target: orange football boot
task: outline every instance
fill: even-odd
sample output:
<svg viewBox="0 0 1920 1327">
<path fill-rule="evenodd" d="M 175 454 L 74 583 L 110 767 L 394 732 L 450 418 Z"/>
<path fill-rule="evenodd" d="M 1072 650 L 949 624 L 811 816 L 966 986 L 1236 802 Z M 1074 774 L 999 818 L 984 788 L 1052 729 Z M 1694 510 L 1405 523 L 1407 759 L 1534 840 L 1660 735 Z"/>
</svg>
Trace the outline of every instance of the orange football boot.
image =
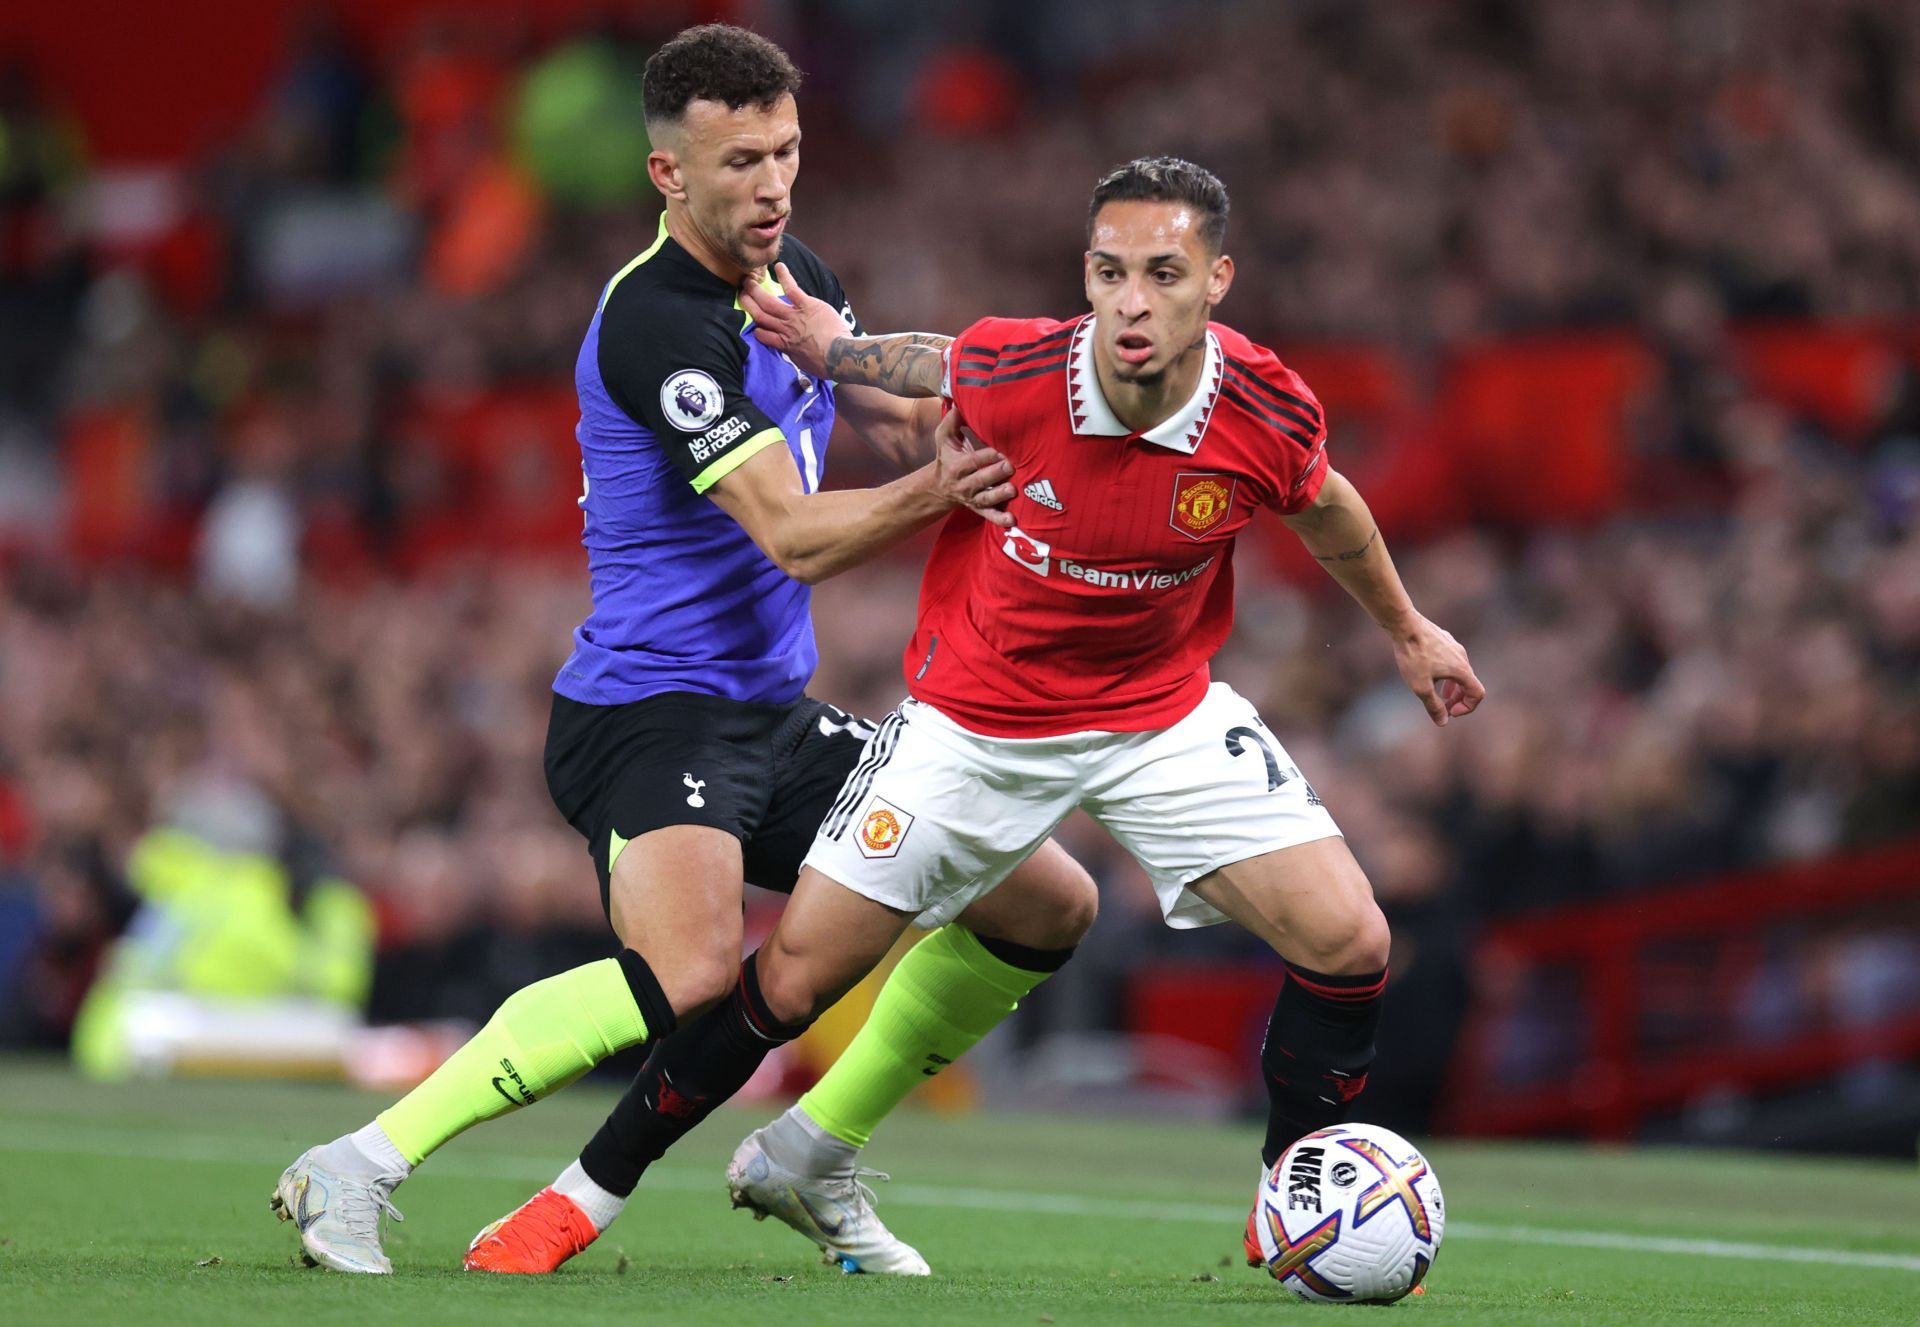
<svg viewBox="0 0 1920 1327">
<path fill-rule="evenodd" d="M 1243 1241 L 1248 1267 L 1263 1267 L 1267 1264 L 1257 1236 L 1255 1223 L 1259 1208 L 1257 1203 L 1250 1212 Z"/>
<path fill-rule="evenodd" d="M 549 1187 L 541 1190 L 517 1210 L 483 1228 L 472 1241 L 462 1264 L 466 1270 L 510 1274 L 549 1274 L 593 1243 L 599 1233 L 587 1215 L 574 1201 Z"/>
</svg>

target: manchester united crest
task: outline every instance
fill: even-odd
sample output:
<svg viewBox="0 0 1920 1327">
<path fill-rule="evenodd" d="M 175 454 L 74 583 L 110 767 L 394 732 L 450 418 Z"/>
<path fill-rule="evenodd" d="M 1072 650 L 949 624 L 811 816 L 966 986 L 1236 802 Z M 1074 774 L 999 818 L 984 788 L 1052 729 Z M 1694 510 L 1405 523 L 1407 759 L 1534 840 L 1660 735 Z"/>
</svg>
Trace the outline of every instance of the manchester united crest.
<svg viewBox="0 0 1920 1327">
<path fill-rule="evenodd" d="M 1229 514 L 1237 481 L 1230 476 L 1184 472 L 1176 475 L 1170 519 L 1170 525 L 1195 540 L 1204 538 L 1220 526 Z"/>
<path fill-rule="evenodd" d="M 912 815 L 876 796 L 870 804 L 859 829 L 859 845 L 862 855 L 868 858 L 891 858 L 898 854 L 901 844 L 914 819 Z"/>
</svg>

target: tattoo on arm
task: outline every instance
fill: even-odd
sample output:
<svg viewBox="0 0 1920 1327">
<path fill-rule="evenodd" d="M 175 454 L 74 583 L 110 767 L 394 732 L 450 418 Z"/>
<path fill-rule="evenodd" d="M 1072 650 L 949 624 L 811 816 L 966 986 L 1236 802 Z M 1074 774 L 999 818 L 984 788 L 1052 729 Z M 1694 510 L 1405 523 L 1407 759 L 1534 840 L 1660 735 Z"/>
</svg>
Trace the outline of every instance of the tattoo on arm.
<svg viewBox="0 0 1920 1327">
<path fill-rule="evenodd" d="M 1365 543 L 1358 548 L 1330 555 L 1314 555 L 1317 560 L 1324 562 L 1341 562 L 1355 560 L 1364 556 L 1372 547 L 1378 536 L 1378 530 L 1376 526 Z"/>
<path fill-rule="evenodd" d="M 943 353 L 952 338 L 922 332 L 875 337 L 835 337 L 825 355 L 828 377 L 840 383 L 875 387 L 895 395 L 909 397 L 932 397 L 940 393 L 943 375 Z"/>
</svg>

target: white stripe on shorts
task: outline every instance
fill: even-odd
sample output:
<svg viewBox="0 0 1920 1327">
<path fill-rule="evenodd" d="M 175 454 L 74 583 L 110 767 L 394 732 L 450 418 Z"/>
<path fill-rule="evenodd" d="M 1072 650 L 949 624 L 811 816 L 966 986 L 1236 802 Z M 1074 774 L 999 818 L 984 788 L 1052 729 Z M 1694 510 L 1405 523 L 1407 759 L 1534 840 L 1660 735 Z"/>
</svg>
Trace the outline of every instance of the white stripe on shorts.
<svg viewBox="0 0 1920 1327">
<path fill-rule="evenodd" d="M 830 811 L 822 823 L 819 834 L 837 839 L 850 823 L 855 809 L 868 793 L 877 772 L 891 755 L 904 719 L 897 709 L 882 721 L 877 732 L 868 744 L 862 760 L 849 775 Z"/>
</svg>

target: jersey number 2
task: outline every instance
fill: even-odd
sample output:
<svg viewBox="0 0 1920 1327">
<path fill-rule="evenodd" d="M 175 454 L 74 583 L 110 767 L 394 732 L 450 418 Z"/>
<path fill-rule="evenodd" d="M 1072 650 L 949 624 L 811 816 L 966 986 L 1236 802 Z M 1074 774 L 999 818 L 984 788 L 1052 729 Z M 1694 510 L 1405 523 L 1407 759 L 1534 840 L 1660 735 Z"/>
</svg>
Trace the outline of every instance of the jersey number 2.
<svg viewBox="0 0 1920 1327">
<path fill-rule="evenodd" d="M 1245 753 L 1246 748 L 1242 739 L 1249 739 L 1258 746 L 1264 759 L 1269 791 L 1277 790 L 1286 781 L 1272 749 L 1258 731 L 1251 727 L 1242 725 L 1229 729 L 1225 736 L 1225 746 L 1230 755 L 1237 757 Z"/>
</svg>

